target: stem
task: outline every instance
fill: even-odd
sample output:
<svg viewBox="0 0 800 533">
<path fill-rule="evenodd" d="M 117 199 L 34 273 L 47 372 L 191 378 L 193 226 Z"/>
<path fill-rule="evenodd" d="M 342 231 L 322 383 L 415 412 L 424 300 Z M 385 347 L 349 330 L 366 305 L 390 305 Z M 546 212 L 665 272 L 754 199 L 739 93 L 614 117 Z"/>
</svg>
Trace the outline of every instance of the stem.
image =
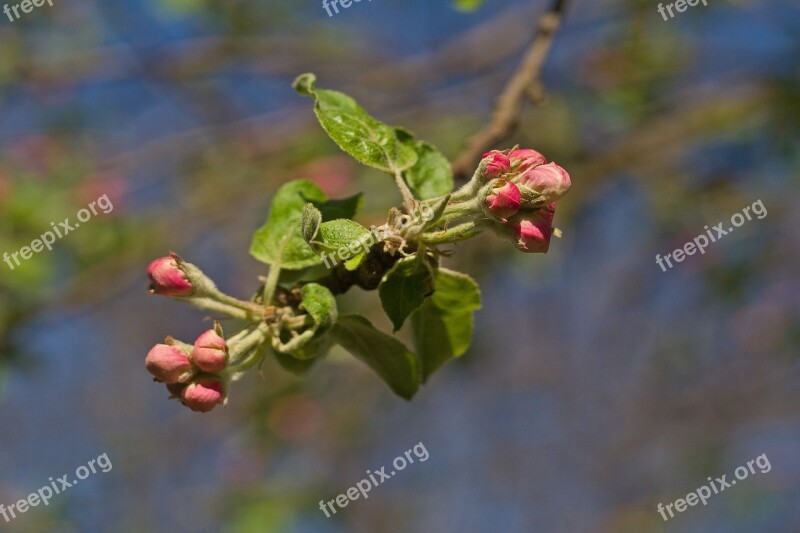
<svg viewBox="0 0 800 533">
<path fill-rule="evenodd" d="M 202 272 L 198 267 L 175 256 L 179 262 L 180 267 L 195 289 L 194 294 L 180 298 L 202 309 L 207 309 L 224 313 L 239 318 L 252 321 L 259 320 L 264 316 L 264 308 L 253 302 L 239 300 L 220 291 L 211 279 Z"/>
<path fill-rule="evenodd" d="M 423 233 L 420 237 L 420 242 L 429 245 L 434 245 L 460 241 L 468 239 L 477 235 L 484 230 L 485 222 L 481 220 L 474 220 L 463 223 L 452 228 L 437 232 Z"/>
<path fill-rule="evenodd" d="M 260 314 L 264 312 L 260 308 L 250 309 L 244 309 L 230 305 L 208 297 L 196 297 L 192 298 L 182 298 L 192 305 L 201 309 L 221 313 L 231 317 L 249 321 L 260 320 Z"/>
<path fill-rule="evenodd" d="M 461 202 L 453 203 L 448 206 L 444 214 L 439 221 L 439 223 L 446 223 L 456 219 L 471 215 L 482 214 L 480 207 L 479 197 L 477 197 Z"/>
<path fill-rule="evenodd" d="M 222 303 L 253 313 L 257 316 L 263 315 L 263 308 L 257 304 L 252 302 L 240 300 L 219 291 L 214 292 L 216 293 L 209 295 Z"/>
<path fill-rule="evenodd" d="M 491 119 L 482 130 L 477 133 L 468 141 L 468 145 L 455 161 L 453 165 L 454 175 L 458 177 L 467 175 L 469 169 L 485 150 L 504 138 L 517 127 L 519 117 L 525 97 L 530 96 L 532 89 L 536 89 L 535 94 L 542 94 L 540 79 L 541 70 L 550 50 L 554 37 L 563 17 L 568 0 L 553 0 L 550 7 L 540 18 L 534 39 L 522 62 L 497 99 Z M 542 102 L 540 97 L 535 103 Z"/>
<path fill-rule="evenodd" d="M 297 329 L 302 327 L 307 326 L 313 325 L 313 319 L 307 314 L 302 315 L 286 319 L 283 320 L 283 325 L 290 329 Z"/>
<path fill-rule="evenodd" d="M 260 354 L 260 348 L 257 348 L 252 351 L 252 353 L 235 368 L 234 373 L 242 373 L 248 370 L 261 360 L 266 353 Z"/>
<path fill-rule="evenodd" d="M 420 207 L 420 219 L 414 224 L 401 230 L 400 236 L 408 240 L 414 239 L 418 235 L 427 228 L 438 224 L 450 202 L 451 194 L 448 194 L 441 197 L 430 200 L 426 202 L 421 202 L 417 205 Z M 421 213 L 423 207 L 427 208 L 430 213 L 430 217 Z"/>
<path fill-rule="evenodd" d="M 270 305 L 274 297 L 275 291 L 277 287 L 281 269 L 278 267 L 273 265 L 270 269 L 264 288 L 263 293 L 264 305 Z"/>
<path fill-rule="evenodd" d="M 231 360 L 228 366 L 228 370 L 233 373 L 241 371 L 243 366 L 249 359 L 253 357 L 253 353 L 258 353 L 258 348 L 266 341 L 269 336 L 269 327 L 266 323 L 262 322 L 255 328 L 241 339 L 234 347 L 236 353 L 231 355 Z M 244 357 L 246 354 L 250 354 L 249 357 Z"/>
<path fill-rule="evenodd" d="M 401 171 L 395 169 L 395 180 L 398 187 L 403 197 L 404 204 L 407 210 L 411 213 L 415 210 L 416 202 L 411 192 L 403 178 Z"/>
<path fill-rule="evenodd" d="M 485 165 L 479 164 L 469 182 L 468 182 L 451 195 L 450 203 L 456 203 L 468 200 L 474 198 L 477 194 L 481 187 L 485 170 Z"/>
</svg>

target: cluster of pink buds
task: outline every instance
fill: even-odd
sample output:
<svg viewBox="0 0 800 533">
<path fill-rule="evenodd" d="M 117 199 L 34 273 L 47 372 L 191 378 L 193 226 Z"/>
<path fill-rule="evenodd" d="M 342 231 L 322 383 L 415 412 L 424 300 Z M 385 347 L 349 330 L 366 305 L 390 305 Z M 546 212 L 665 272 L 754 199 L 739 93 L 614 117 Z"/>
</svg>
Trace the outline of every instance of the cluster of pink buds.
<svg viewBox="0 0 800 533">
<path fill-rule="evenodd" d="M 225 369 L 228 361 L 228 346 L 221 334 L 220 326 L 216 324 L 214 329 L 208 330 L 200 335 L 193 345 L 188 345 L 170 337 L 166 339 L 164 344 L 156 344 L 146 356 L 145 365 L 156 381 L 166 384 L 172 398 L 176 398 L 193 411 L 208 412 L 226 401 L 224 379 L 217 374 Z"/>
<path fill-rule="evenodd" d="M 229 358 L 229 350 L 220 327 L 217 322 L 214 327 L 201 334 L 191 346 L 168 336 L 164 344 L 156 344 L 146 356 L 145 365 L 156 381 L 166 384 L 172 398 L 178 399 L 193 411 L 207 412 L 226 402 L 226 379 L 219 374 L 226 369 Z M 210 297 L 216 294 L 216 287 L 194 266 L 184 262 L 177 254 L 159 258 L 151 262 L 147 270 L 150 281 L 150 293 L 185 299 L 202 307 L 215 301 Z"/>
<path fill-rule="evenodd" d="M 571 183 L 569 174 L 561 167 L 554 162 L 547 163 L 543 155 L 533 149 L 516 149 L 509 151 L 492 151 L 484 154 L 482 163 L 484 179 L 488 181 L 485 191 L 484 212 L 498 224 L 503 233 L 511 237 L 519 250 L 530 253 L 546 253 L 549 248 L 550 240 L 554 232 L 552 224 L 556 206 L 555 202 L 569 190 Z"/>
<path fill-rule="evenodd" d="M 166 384 L 172 398 L 178 399 L 193 411 L 206 412 L 226 403 L 229 384 L 240 376 L 243 362 L 249 361 L 248 356 L 253 355 L 265 340 L 264 307 L 252 302 L 238 300 L 219 291 L 213 282 L 196 266 L 186 262 L 175 253 L 151 261 L 147 271 L 150 281 L 150 292 L 184 301 L 204 310 L 242 320 L 258 325 L 243 330 L 226 340 L 218 321 L 214 326 L 197 337 L 193 344 L 188 344 L 167 336 L 164 344 L 155 345 L 146 356 L 145 365 L 156 381 Z"/>
</svg>

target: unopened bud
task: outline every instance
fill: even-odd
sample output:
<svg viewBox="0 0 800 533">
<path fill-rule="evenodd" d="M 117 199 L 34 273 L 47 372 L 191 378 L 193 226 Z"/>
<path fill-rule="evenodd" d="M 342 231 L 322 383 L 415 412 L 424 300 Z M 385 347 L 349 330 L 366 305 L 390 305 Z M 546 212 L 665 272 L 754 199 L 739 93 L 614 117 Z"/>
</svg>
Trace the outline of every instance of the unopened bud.
<svg viewBox="0 0 800 533">
<path fill-rule="evenodd" d="M 216 406 L 225 402 L 225 394 L 223 384 L 219 379 L 211 377 L 200 377 L 188 385 L 181 393 L 182 403 L 191 409 L 192 411 L 205 413 L 213 410 Z"/>
<path fill-rule="evenodd" d="M 529 169 L 520 175 L 515 181 L 520 184 L 533 190 L 540 194 L 544 202 L 549 203 L 556 201 L 568 191 L 571 185 L 570 175 L 565 170 L 554 162 L 534 167 Z"/>
<path fill-rule="evenodd" d="M 545 164 L 546 159 L 542 154 L 535 150 L 529 149 L 519 149 L 510 151 L 509 156 L 511 165 L 515 171 L 520 172 Z"/>
<path fill-rule="evenodd" d="M 170 256 L 157 259 L 151 262 L 148 267 L 147 272 L 151 280 L 150 293 L 160 294 L 168 296 L 187 296 L 193 292 L 192 284 L 188 280 L 184 272 L 179 265 L 177 256 L 171 254 Z"/>
<path fill-rule="evenodd" d="M 191 364 L 188 357 L 178 346 L 163 344 L 157 344 L 148 353 L 145 360 L 145 364 L 148 371 L 159 381 L 165 383 L 177 383 L 184 376 L 191 371 Z"/>
<path fill-rule="evenodd" d="M 483 175 L 488 179 L 495 179 L 510 171 L 511 167 L 509 159 L 504 153 L 495 150 L 485 153 L 482 160 L 487 161 L 486 169 Z"/>
<path fill-rule="evenodd" d="M 216 373 L 224 369 L 228 360 L 228 347 L 226 341 L 218 333 L 215 329 L 209 329 L 198 337 L 194 344 L 191 354 L 191 359 L 194 364 L 204 372 L 211 373 Z"/>
<path fill-rule="evenodd" d="M 553 232 L 552 224 L 556 204 L 552 203 L 538 211 L 522 211 L 509 220 L 508 227 L 518 249 L 527 253 L 547 253 Z"/>
<path fill-rule="evenodd" d="M 517 213 L 520 207 L 520 192 L 515 184 L 504 180 L 497 180 L 497 184 L 491 189 L 485 200 L 488 209 L 491 215 L 504 221 L 509 217 Z"/>
</svg>

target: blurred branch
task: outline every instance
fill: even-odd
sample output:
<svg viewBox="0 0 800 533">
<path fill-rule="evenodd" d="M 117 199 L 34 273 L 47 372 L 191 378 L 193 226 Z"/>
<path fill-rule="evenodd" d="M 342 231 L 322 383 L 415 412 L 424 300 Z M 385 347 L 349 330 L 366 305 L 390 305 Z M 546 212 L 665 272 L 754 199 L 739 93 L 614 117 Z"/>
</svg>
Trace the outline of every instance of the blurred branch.
<svg viewBox="0 0 800 533">
<path fill-rule="evenodd" d="M 430 50 L 408 57 L 390 58 L 363 72 L 354 85 L 374 87 L 387 92 L 408 93 L 408 80 L 412 80 L 415 86 L 451 85 L 452 79 L 458 77 L 473 77 L 477 74 L 492 74 L 492 82 L 496 76 L 498 64 L 512 60 L 529 41 L 530 19 L 535 16 L 536 10 L 532 7 L 513 6 L 458 35 L 454 35 L 435 50 Z M 505 37 L 498 40 L 498 34 Z"/>
<path fill-rule="evenodd" d="M 720 99 L 716 90 L 709 89 L 708 94 L 698 98 L 692 104 L 683 106 L 650 121 L 620 138 L 605 145 L 601 154 L 591 155 L 570 167 L 574 174 L 581 177 L 581 188 L 588 190 L 588 186 L 615 172 L 624 171 L 641 171 L 660 166 L 665 162 L 680 164 L 680 157 L 686 152 L 686 146 L 704 136 L 726 132 L 736 131 L 749 121 L 757 119 L 759 112 L 764 110 L 769 103 L 769 95 L 761 86 L 745 85 L 734 87 L 728 85 L 727 99 Z"/>
<path fill-rule="evenodd" d="M 468 175 L 483 152 L 490 148 L 505 137 L 516 127 L 524 100 L 529 97 L 535 104 L 542 100 L 539 79 L 542 67 L 552 44 L 556 32 L 560 25 L 567 0 L 555 0 L 549 10 L 540 18 L 535 38 L 530 46 L 520 67 L 510 80 L 497 100 L 495 110 L 490 121 L 485 128 L 469 139 L 466 149 L 456 158 L 453 167 L 456 178 L 462 178 Z M 536 94 L 536 100 L 530 97 Z"/>
</svg>

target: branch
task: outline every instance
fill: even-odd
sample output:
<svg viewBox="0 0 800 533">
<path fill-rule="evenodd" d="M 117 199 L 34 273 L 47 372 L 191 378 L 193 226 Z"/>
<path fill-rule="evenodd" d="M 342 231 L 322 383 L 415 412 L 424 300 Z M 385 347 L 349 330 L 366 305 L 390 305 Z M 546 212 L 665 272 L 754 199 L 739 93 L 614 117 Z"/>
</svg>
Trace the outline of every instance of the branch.
<svg viewBox="0 0 800 533">
<path fill-rule="evenodd" d="M 479 159 L 482 153 L 507 136 L 517 125 L 524 99 L 529 98 L 535 103 L 540 102 L 542 93 L 539 79 L 542 67 L 552 44 L 556 31 L 560 25 L 566 5 L 568 0 L 554 0 L 549 10 L 540 18 L 535 37 L 528 50 L 522 63 L 497 99 L 494 112 L 490 121 L 485 128 L 469 139 L 467 146 L 456 159 L 453 165 L 454 174 L 458 178 L 466 177 Z"/>
</svg>

